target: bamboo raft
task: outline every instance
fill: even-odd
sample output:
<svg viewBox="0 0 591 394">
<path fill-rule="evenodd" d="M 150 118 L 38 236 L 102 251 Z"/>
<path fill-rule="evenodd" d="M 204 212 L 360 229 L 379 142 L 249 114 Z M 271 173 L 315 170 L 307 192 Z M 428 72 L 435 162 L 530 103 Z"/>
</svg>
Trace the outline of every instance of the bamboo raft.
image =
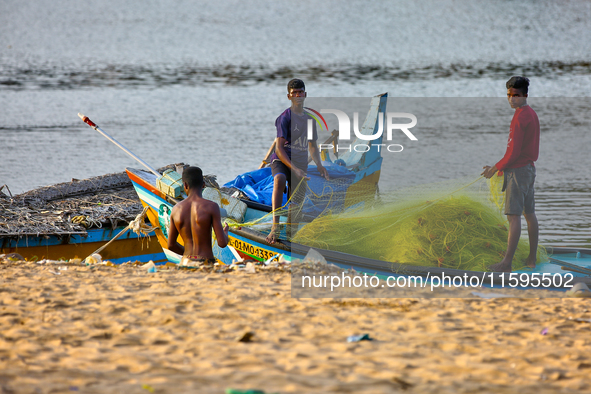
<svg viewBox="0 0 591 394">
<path fill-rule="evenodd" d="M 143 208 L 125 172 L 104 175 L 82 180 L 77 180 L 39 188 L 12 197 L 0 192 L 0 238 L 13 237 L 53 235 L 63 236 L 76 234 L 85 235 L 89 229 L 109 227 L 113 229 L 121 225 L 127 225 L 141 212 Z M 164 169 L 175 167 L 171 164 Z"/>
<path fill-rule="evenodd" d="M 121 231 L 143 211 L 143 207 L 126 172 L 121 172 L 81 180 L 73 179 L 69 182 L 38 188 L 12 197 L 7 188 L 0 189 L 0 254 L 16 252 L 25 258 L 60 258 L 85 257 L 85 253 L 91 252 L 111 239 L 117 232 Z M 105 251 L 108 256 L 112 260 L 130 258 L 138 260 L 153 259 L 155 253 L 162 254 L 155 242 L 148 246 L 143 242 L 138 247 L 138 236 L 129 231 L 126 237 L 118 240 Z M 167 165 L 159 170 L 176 169 L 182 171 L 184 163 Z M 215 176 L 207 175 L 208 184 L 217 185 Z M 153 232 L 148 235 L 148 240 L 154 236 Z"/>
</svg>

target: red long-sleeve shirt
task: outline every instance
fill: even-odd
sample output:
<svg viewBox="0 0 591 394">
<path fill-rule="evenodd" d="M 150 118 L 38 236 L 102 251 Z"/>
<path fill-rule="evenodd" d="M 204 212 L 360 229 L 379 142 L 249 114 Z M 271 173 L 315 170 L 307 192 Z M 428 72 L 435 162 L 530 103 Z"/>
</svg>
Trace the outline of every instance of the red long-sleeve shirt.
<svg viewBox="0 0 591 394">
<path fill-rule="evenodd" d="M 539 153 L 539 149 L 540 129 L 538 117 L 534 110 L 530 106 L 526 105 L 516 109 L 514 116 L 511 122 L 507 148 L 505 155 L 496 165 L 497 169 L 501 171 L 508 169 L 517 168 L 532 164 L 538 159 Z"/>
</svg>

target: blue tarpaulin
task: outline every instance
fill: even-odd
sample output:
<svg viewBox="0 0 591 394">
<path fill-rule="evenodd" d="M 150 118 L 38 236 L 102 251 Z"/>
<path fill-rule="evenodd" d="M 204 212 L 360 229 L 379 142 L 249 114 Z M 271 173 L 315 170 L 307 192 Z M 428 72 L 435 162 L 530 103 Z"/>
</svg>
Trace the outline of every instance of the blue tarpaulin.
<svg viewBox="0 0 591 394">
<path fill-rule="evenodd" d="M 340 166 L 330 162 L 324 162 L 323 165 L 328 170 L 330 179 L 328 181 L 321 177 L 315 165 L 308 166 L 308 175 L 310 178 L 303 209 L 305 213 L 311 216 L 317 216 L 326 209 L 337 210 L 341 210 L 344 202 L 344 193 L 353 182 L 355 178 L 355 173 L 343 166 Z M 225 184 L 224 187 L 240 189 L 243 192 L 253 201 L 267 205 L 272 205 L 273 180 L 270 166 L 269 167 L 245 173 L 238 176 L 232 181 Z M 287 196 L 285 192 L 284 197 L 283 204 L 287 203 Z"/>
</svg>

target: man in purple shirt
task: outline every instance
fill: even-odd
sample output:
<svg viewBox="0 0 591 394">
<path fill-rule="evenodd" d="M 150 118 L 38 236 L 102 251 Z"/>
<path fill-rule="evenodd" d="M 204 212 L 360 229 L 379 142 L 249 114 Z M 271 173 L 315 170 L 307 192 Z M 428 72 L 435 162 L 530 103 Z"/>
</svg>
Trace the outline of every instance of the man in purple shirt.
<svg viewBox="0 0 591 394">
<path fill-rule="evenodd" d="M 291 102 L 291 107 L 285 110 L 276 120 L 277 135 L 275 146 L 275 153 L 270 157 L 274 184 L 272 199 L 272 207 L 274 211 L 281 207 L 287 180 L 290 194 L 297 188 L 299 198 L 292 198 L 292 204 L 302 203 L 306 187 L 308 158 L 308 149 L 321 175 L 327 179 L 329 178 L 327 171 L 322 165 L 317 144 L 317 132 L 315 122 L 313 122 L 313 138 L 308 141 L 308 119 L 312 119 L 304 110 L 304 102 L 307 95 L 304 82 L 299 79 L 292 79 L 287 86 L 288 93 L 287 97 Z M 274 213 L 272 229 L 266 240 L 272 244 L 277 240 L 279 232 L 279 216 Z"/>
</svg>

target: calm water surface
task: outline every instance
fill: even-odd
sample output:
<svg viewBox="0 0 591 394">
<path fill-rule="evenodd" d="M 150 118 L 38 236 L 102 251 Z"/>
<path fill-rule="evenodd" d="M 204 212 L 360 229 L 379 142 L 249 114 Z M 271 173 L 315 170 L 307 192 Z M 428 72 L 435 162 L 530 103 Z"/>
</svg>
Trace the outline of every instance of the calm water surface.
<svg viewBox="0 0 591 394">
<path fill-rule="evenodd" d="M 417 2 L 313 1 L 153 1 L 149 2 L 102 0 L 87 4 L 74 0 L 34 1 L 7 0 L 0 3 L 0 186 L 6 183 L 14 194 L 48 184 L 120 171 L 129 166 L 138 166 L 131 158 L 79 120 L 76 114 L 82 112 L 154 167 L 176 162 L 196 163 L 225 183 L 243 171 L 256 168 L 274 138 L 274 119 L 287 105 L 285 82 L 295 76 L 305 78 L 310 97 L 368 97 L 388 91 L 391 97 L 435 97 L 458 98 L 421 101 L 416 110 L 423 110 L 417 144 L 406 143 L 402 154 L 385 156 L 381 182 L 383 191 L 414 184 L 479 175 L 481 166 L 494 163 L 504 152 L 512 111 L 506 106 L 504 83 L 512 74 L 523 74 L 531 78 L 530 103 L 538 112 L 542 125 L 542 141 L 536 190 L 543 243 L 591 247 L 591 160 L 588 154 L 591 84 L 591 3 L 587 1 L 421 1 Z M 411 101 L 391 101 L 390 106 L 410 105 Z M 516 24 L 514 15 L 522 15 Z"/>
</svg>

